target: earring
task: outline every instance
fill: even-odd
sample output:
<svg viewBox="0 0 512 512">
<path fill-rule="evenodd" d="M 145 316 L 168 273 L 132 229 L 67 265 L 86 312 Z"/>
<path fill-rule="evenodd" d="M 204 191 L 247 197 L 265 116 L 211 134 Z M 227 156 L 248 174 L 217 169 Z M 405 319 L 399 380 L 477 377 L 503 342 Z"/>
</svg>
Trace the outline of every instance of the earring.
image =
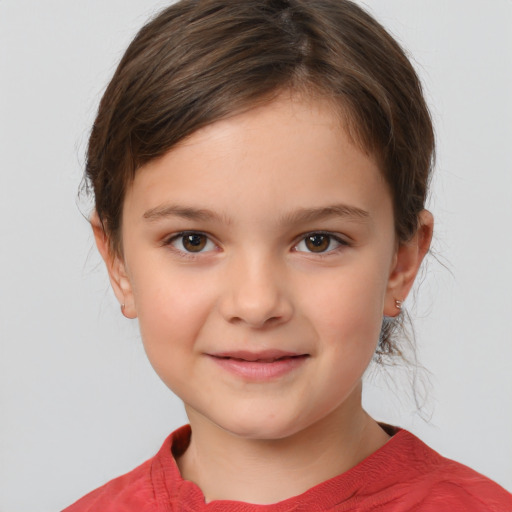
<svg viewBox="0 0 512 512">
<path fill-rule="evenodd" d="M 124 311 L 125 307 L 125 304 L 124 303 L 120 305 L 121 312 L 123 315 L 124 316 L 127 318 L 128 318 L 125 313 Z"/>
<path fill-rule="evenodd" d="M 402 308 L 403 301 L 396 299 L 395 300 L 395 305 L 396 309 L 401 310 Z"/>
</svg>

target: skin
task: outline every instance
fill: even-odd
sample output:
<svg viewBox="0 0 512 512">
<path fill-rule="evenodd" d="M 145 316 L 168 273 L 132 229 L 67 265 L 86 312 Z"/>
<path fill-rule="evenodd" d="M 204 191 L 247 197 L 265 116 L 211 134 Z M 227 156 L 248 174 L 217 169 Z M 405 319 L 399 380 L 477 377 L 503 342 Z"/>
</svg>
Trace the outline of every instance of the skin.
<svg viewBox="0 0 512 512">
<path fill-rule="evenodd" d="M 406 298 L 431 239 L 433 220 L 429 212 L 421 212 L 418 232 L 409 242 L 400 244 L 395 235 L 391 194 L 374 159 L 353 145 L 330 103 L 286 94 L 276 100 L 201 129 L 163 156 L 140 169 L 128 190 L 123 207 L 122 256 L 109 252 L 109 242 L 96 217 L 92 221 L 97 243 L 109 269 L 112 285 L 127 317 L 138 317 L 145 350 L 157 374 L 184 402 L 193 432 L 190 447 L 177 461 L 183 476 L 199 485 L 207 500 L 228 499 L 262 504 L 273 503 L 301 493 L 316 484 L 348 470 L 383 445 L 389 437 L 361 407 L 361 378 L 376 348 L 383 315 L 396 316 L 395 300 Z M 300 364 L 281 376 L 258 380 L 237 375 L 218 364 L 216 354 L 242 350 L 255 353 L 271 349 L 300 355 Z M 192 232 L 205 247 L 199 252 L 189 252 L 183 242 L 183 232 Z M 308 234 L 325 243 L 325 250 L 315 253 L 305 239 Z"/>
</svg>

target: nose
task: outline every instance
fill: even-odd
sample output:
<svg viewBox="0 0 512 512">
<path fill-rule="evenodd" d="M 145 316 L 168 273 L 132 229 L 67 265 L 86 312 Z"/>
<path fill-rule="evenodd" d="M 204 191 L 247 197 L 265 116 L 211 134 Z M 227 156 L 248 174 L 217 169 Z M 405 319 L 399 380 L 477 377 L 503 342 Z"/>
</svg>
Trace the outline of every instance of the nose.
<svg viewBox="0 0 512 512">
<path fill-rule="evenodd" d="M 285 272 L 282 266 L 262 256 L 256 257 L 244 256 L 230 263 L 230 267 L 224 282 L 224 292 L 221 299 L 220 309 L 223 316 L 227 322 L 244 324 L 252 328 L 261 328 L 279 325 L 287 322 L 293 314 L 293 307 L 290 295 L 287 291 Z"/>
</svg>

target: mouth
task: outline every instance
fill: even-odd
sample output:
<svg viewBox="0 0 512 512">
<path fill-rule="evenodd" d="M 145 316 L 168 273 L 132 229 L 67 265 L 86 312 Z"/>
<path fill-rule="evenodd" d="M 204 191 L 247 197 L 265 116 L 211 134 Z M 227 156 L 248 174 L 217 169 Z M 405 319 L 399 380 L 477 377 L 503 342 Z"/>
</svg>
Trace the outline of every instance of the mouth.
<svg viewBox="0 0 512 512">
<path fill-rule="evenodd" d="M 258 352 L 244 351 L 235 351 L 207 354 L 212 360 L 225 370 L 233 374 L 246 380 L 259 381 L 274 380 L 296 370 L 302 366 L 309 357 L 309 354 L 303 354 L 292 352 L 288 352 L 277 350 L 267 350 Z"/>
<path fill-rule="evenodd" d="M 225 359 L 231 359 L 250 362 L 271 363 L 280 360 L 291 358 L 304 357 L 309 355 L 307 354 L 301 354 L 293 352 L 289 352 L 278 350 L 269 350 L 253 352 L 249 351 L 242 351 L 234 351 L 208 354 L 214 357 Z"/>
</svg>

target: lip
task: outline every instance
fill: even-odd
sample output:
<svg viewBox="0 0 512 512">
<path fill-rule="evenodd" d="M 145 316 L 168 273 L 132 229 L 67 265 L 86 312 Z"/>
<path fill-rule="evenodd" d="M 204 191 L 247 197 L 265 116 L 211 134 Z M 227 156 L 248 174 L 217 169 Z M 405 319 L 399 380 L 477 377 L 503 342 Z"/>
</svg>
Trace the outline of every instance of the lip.
<svg viewBox="0 0 512 512">
<path fill-rule="evenodd" d="M 267 350 L 254 352 L 250 351 L 237 350 L 235 351 L 207 354 L 210 359 L 225 370 L 235 375 L 243 378 L 247 380 L 258 381 L 264 381 L 273 380 L 283 376 L 297 369 L 304 364 L 310 354 L 302 354 L 277 350 Z"/>
</svg>

